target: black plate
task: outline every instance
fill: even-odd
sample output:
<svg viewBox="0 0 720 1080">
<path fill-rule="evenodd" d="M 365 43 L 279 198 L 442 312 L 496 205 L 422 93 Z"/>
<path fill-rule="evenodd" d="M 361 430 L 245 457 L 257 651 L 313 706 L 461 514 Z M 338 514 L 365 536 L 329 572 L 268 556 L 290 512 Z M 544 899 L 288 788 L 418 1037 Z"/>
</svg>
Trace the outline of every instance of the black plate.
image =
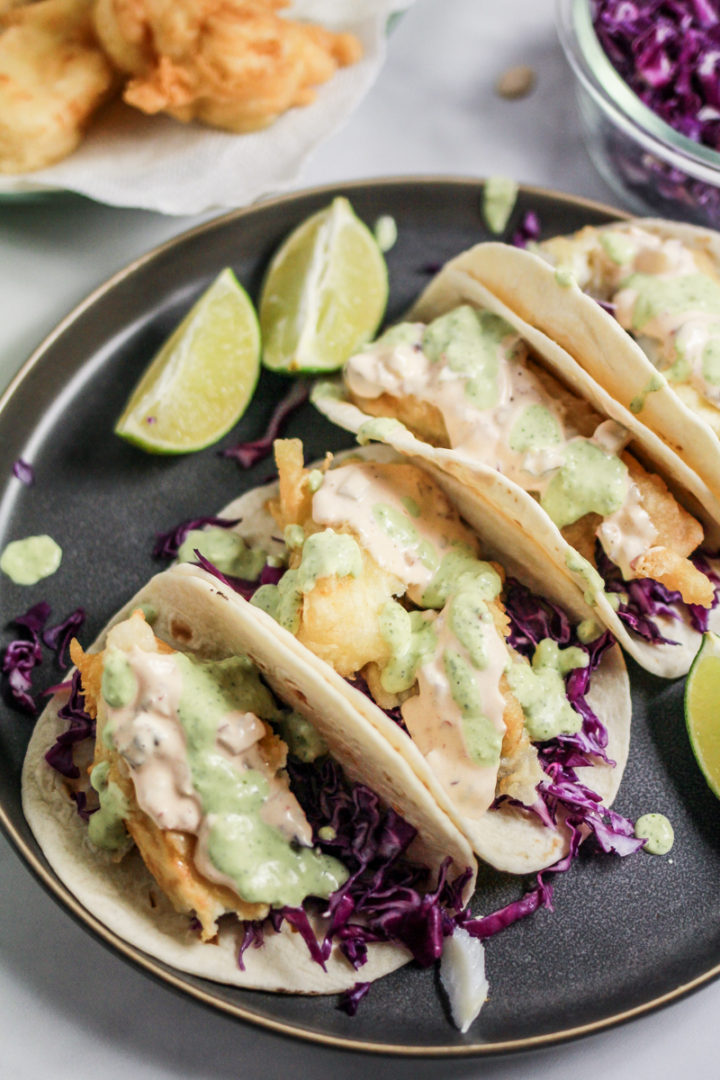
<svg viewBox="0 0 720 1080">
<path fill-rule="evenodd" d="M 140 372 L 197 295 L 225 265 L 231 265 L 254 298 L 270 255 L 292 227 L 341 192 L 348 195 L 359 215 L 371 224 L 381 213 L 394 216 L 399 239 L 388 255 L 391 291 L 388 319 L 398 318 L 441 262 L 487 236 L 482 220 L 480 183 L 440 178 L 348 184 L 280 199 L 211 222 L 148 254 L 94 293 L 35 353 L 0 403 L 0 549 L 11 539 L 47 531 L 66 553 L 59 573 L 31 589 L 0 580 L 0 606 L 4 621 L 42 598 L 51 602 L 54 622 L 82 603 L 90 613 L 81 638 L 88 644 L 116 608 L 159 567 L 150 556 L 154 535 L 180 520 L 215 511 L 247 487 L 267 478 L 272 466 L 267 460 L 246 474 L 211 449 L 184 458 L 149 457 L 113 436 L 111 428 Z M 172 971 L 120 941 L 84 912 L 47 866 L 22 816 L 19 771 L 32 722 L 3 705 L 0 717 L 0 820 L 12 842 L 46 888 L 83 924 L 143 969 L 211 1006 L 262 1025 L 320 1042 L 403 1053 L 488 1053 L 531 1047 L 600 1029 L 670 1000 L 720 974 L 720 807 L 705 786 L 686 742 L 682 713 L 682 684 L 653 679 L 631 664 L 634 701 L 633 746 L 616 809 L 633 819 L 647 811 L 664 811 L 675 825 L 676 843 L 670 857 L 581 855 L 569 873 L 555 880 L 555 912 L 543 910 L 492 939 L 485 948 L 492 995 L 469 1035 L 460 1036 L 449 1022 L 434 972 L 408 967 L 375 985 L 353 1020 L 337 1009 L 334 1000 L 281 996 L 230 988 Z M 508 235 L 528 208 L 538 212 L 546 235 L 619 216 L 607 207 L 527 188 L 520 193 Z M 350 443 L 309 406 L 294 415 L 285 432 L 303 436 L 310 458 Z M 258 435 L 287 384 L 278 376 L 264 375 L 250 411 L 223 445 Z M 472 910 L 486 913 L 522 894 L 523 882 L 488 871 L 482 875 Z M 21 457 L 34 463 L 38 482 L 29 488 L 10 478 L 13 462 Z M 41 672 L 46 687 L 59 673 L 46 664 Z"/>
</svg>

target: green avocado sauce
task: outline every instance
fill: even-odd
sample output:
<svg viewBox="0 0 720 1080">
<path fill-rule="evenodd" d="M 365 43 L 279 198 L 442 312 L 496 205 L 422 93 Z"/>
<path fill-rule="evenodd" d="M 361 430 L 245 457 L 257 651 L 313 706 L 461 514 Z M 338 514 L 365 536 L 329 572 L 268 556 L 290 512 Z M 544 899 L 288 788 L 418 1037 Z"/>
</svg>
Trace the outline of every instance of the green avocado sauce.
<svg viewBox="0 0 720 1080">
<path fill-rule="evenodd" d="M 714 336 L 711 336 L 704 347 L 702 355 L 702 372 L 704 380 L 713 386 L 720 385 L 720 324 L 714 324 L 710 329 L 714 332 Z"/>
<path fill-rule="evenodd" d="M 555 271 L 555 279 L 558 285 L 564 288 L 568 288 L 575 283 L 575 277 L 572 271 L 569 267 L 558 267 Z"/>
<path fill-rule="evenodd" d="M 663 378 L 659 375 L 655 373 L 649 380 L 641 392 L 632 399 L 629 406 L 630 410 L 633 414 L 637 414 L 641 412 L 645 405 L 647 397 L 652 393 L 661 390 L 664 384 Z"/>
<path fill-rule="evenodd" d="M 299 616 L 303 594 L 312 590 L 318 579 L 332 575 L 358 577 L 362 572 L 363 566 L 362 553 L 358 544 L 351 536 L 326 529 L 308 536 L 303 546 L 301 562 L 296 569 L 288 570 L 276 585 L 262 585 L 252 597 L 251 603 L 269 613 L 279 624 L 292 633 L 297 633 L 299 626 Z"/>
<path fill-rule="evenodd" d="M 620 233 L 609 231 L 599 235 L 601 245 L 605 253 L 611 261 L 620 266 L 629 264 L 635 256 L 636 244 L 632 239 Z"/>
<path fill-rule="evenodd" d="M 99 808 L 91 814 L 88 820 L 88 836 L 93 844 L 108 851 L 116 851 L 126 846 L 129 839 L 123 820 L 130 814 L 130 807 L 119 787 L 108 779 L 110 765 L 108 761 L 103 761 L 94 767 L 90 775 L 90 783 L 99 796 Z"/>
<path fill-rule="evenodd" d="M 278 712 L 270 693 L 262 684 L 254 666 L 244 657 L 202 662 L 178 652 L 176 659 L 183 680 L 179 706 L 179 719 L 185 733 L 188 758 L 193 784 L 208 822 L 208 856 L 217 870 L 231 879 L 240 895 L 249 902 L 297 906 L 309 895 L 326 898 L 347 879 L 348 873 L 338 861 L 309 848 L 297 847 L 278 830 L 262 821 L 261 809 L 269 793 L 269 782 L 260 772 L 249 768 L 241 772 L 215 747 L 218 725 L 228 713 L 236 710 L 250 711 L 265 719 L 277 719 Z"/>
<path fill-rule="evenodd" d="M 426 608 L 441 609 L 447 601 L 450 595 L 456 591 L 461 577 L 467 574 L 473 579 L 484 600 L 492 600 L 500 594 L 502 584 L 499 574 L 490 564 L 477 559 L 469 548 L 460 543 L 454 543 L 450 551 L 445 554 L 432 580 L 421 597 L 422 606 Z"/>
<path fill-rule="evenodd" d="M 472 760 L 481 766 L 495 767 L 499 761 L 501 752 L 503 735 L 484 713 L 477 699 L 476 685 L 472 665 L 457 650 L 447 649 L 443 656 L 444 668 L 451 694 L 462 716 L 463 728 L 463 735 L 467 751 Z"/>
<path fill-rule="evenodd" d="M 588 666 L 588 655 L 581 649 L 573 646 L 563 649 L 550 639 L 543 639 L 536 647 L 531 664 L 517 662 L 512 664 L 507 673 L 509 685 L 519 702 L 524 713 L 526 729 L 531 740 L 537 742 L 554 738 L 562 734 L 574 734 L 582 729 L 582 717 L 572 707 L 566 696 L 564 678 L 571 670 Z"/>
<path fill-rule="evenodd" d="M 509 220 L 517 200 L 518 188 L 517 182 L 511 178 L 498 175 L 488 177 L 485 181 L 482 204 L 484 220 L 491 232 L 496 235 L 500 235 L 504 230 Z"/>
<path fill-rule="evenodd" d="M 370 441 L 387 442 L 392 440 L 392 436 L 407 430 L 401 422 L 393 418 L 376 417 L 364 422 L 358 429 L 357 440 L 360 445 L 364 445 Z"/>
<path fill-rule="evenodd" d="M 670 822 L 665 815 L 658 813 L 648 813 L 640 817 L 635 824 L 635 836 L 646 841 L 643 850 L 652 855 L 665 855 L 672 849 L 674 842 L 674 831 Z"/>
<path fill-rule="evenodd" d="M 278 726 L 278 732 L 292 754 L 302 762 L 309 763 L 328 753 L 327 743 L 311 721 L 297 712 L 291 712 L 283 717 Z"/>
<path fill-rule="evenodd" d="M 101 687 L 101 694 L 106 703 L 112 708 L 119 709 L 132 703 L 136 698 L 138 691 L 138 683 L 126 653 L 121 649 L 109 647 L 104 654 Z"/>
<path fill-rule="evenodd" d="M 421 538 L 420 533 L 410 519 L 409 513 L 404 513 L 391 505 L 377 502 L 372 508 L 372 515 L 376 523 L 396 545 L 409 549 L 415 549 L 421 562 L 427 569 L 434 571 L 438 566 L 440 561 L 439 556 L 434 546 L 430 541 Z"/>
<path fill-rule="evenodd" d="M 637 294 L 632 313 L 632 330 L 640 333 L 648 323 L 659 316 L 679 314 L 686 312 L 714 314 L 720 315 L 720 283 L 707 275 L 700 273 L 668 277 L 639 273 L 633 273 L 621 283 L 621 287 L 635 290 Z"/>
<path fill-rule="evenodd" d="M 565 461 L 550 482 L 540 501 L 542 507 L 559 528 L 569 525 L 592 511 L 604 517 L 619 509 L 624 502 L 628 485 L 628 469 L 617 455 L 609 454 L 588 439 L 576 438 L 567 443 Z"/>
<path fill-rule="evenodd" d="M 379 627 L 382 636 L 392 650 L 391 656 L 381 671 L 381 684 L 388 693 L 399 693 L 410 689 L 415 682 L 417 669 L 432 658 L 438 638 L 431 621 L 424 617 L 422 611 L 408 611 L 394 600 L 389 600 L 382 608 L 379 619 Z"/>
<path fill-rule="evenodd" d="M 266 557 L 264 551 L 249 548 L 241 537 L 230 529 L 212 527 L 205 530 L 191 530 L 180 547 L 178 553 L 179 562 L 194 562 L 196 549 L 222 573 L 252 581 L 256 580 L 265 565 Z"/>
<path fill-rule="evenodd" d="M 542 405 L 535 403 L 526 407 L 515 422 L 510 433 L 509 442 L 510 449 L 520 454 L 533 449 L 541 449 L 560 444 L 562 440 L 562 433 L 557 419 L 549 409 Z"/>
<path fill-rule="evenodd" d="M 490 567 L 477 561 L 475 571 L 466 571 L 457 578 L 455 590 L 448 600 L 446 611 L 450 631 L 465 653 L 448 647 L 443 656 L 443 663 L 451 694 L 462 716 L 463 737 L 469 757 L 479 765 L 496 767 L 500 758 L 503 735 L 483 709 L 483 702 L 479 700 L 477 679 L 474 672 L 485 670 L 490 662 L 488 635 L 495 633 L 494 622 L 488 603 L 497 594 L 493 592 L 497 575 Z"/>
<path fill-rule="evenodd" d="M 517 339 L 517 335 L 511 326 L 500 317 L 487 311 L 477 311 L 468 305 L 462 305 L 430 322 L 425 330 L 422 343 L 423 351 L 433 364 L 443 358 L 451 370 L 466 379 L 464 391 L 467 398 L 478 409 L 490 409 L 499 403 L 498 377 L 501 357 L 500 345 L 508 338 Z"/>
<path fill-rule="evenodd" d="M 62 557 L 62 549 L 50 536 L 43 534 L 16 540 L 7 544 L 0 557 L 0 569 L 17 585 L 33 585 L 54 573 L 59 567 Z"/>
</svg>

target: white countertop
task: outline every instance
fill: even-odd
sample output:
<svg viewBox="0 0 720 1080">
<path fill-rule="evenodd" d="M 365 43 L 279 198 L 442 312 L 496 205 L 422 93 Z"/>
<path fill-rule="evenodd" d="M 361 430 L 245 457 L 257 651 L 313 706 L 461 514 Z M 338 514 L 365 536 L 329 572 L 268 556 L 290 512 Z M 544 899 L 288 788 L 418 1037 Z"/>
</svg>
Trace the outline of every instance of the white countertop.
<svg viewBox="0 0 720 1080">
<path fill-rule="evenodd" d="M 323 145 L 307 165 L 297 187 L 355 178 L 402 174 L 511 175 L 523 182 L 617 203 L 593 169 L 580 141 L 569 72 L 554 34 L 552 0 L 418 0 L 392 33 L 386 65 L 374 88 L 344 130 Z M 71 921 L 43 891 L 0 836 L 0 1076 L 9 1080 L 68 1080 L 91 1076 L 111 1080 L 235 1078 L 278 1080 L 298 1069 L 299 1045 L 209 1011 L 155 983 L 117 959 Z M 74 198 L 55 198 L 33 203 L 17 201 L 0 204 L 0 389 L 42 338 L 78 301 L 128 261 L 198 221 L 109 208 Z M 715 983 L 686 999 L 623 1027 L 551 1050 L 503 1059 L 455 1061 L 396 1061 L 396 1078 L 431 1076 L 571 1080 L 585 1077 L 622 1079 L 717 1076 L 717 1009 L 720 1013 L 720 984 Z M 330 1068 L 347 1079 L 371 1074 L 374 1059 L 309 1046 L 302 1049 L 302 1072 L 309 1077 Z M 529 63 L 539 75 L 535 92 L 524 100 L 507 102 L 494 95 L 493 82 L 507 66 Z"/>
</svg>

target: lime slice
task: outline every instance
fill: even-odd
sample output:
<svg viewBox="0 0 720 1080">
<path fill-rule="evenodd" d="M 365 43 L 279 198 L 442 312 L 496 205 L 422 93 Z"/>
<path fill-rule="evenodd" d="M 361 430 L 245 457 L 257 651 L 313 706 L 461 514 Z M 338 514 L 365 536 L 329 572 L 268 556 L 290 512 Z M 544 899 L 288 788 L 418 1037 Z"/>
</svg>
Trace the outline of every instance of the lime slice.
<svg viewBox="0 0 720 1080">
<path fill-rule="evenodd" d="M 275 371 L 315 373 L 338 370 L 357 349 L 374 335 L 385 312 L 388 294 L 388 280 L 385 260 L 373 233 L 357 218 L 347 198 L 337 197 L 329 206 L 309 218 L 293 231 L 274 256 L 263 285 L 259 309 L 263 340 L 263 365 Z"/>
<path fill-rule="evenodd" d="M 224 269 L 197 301 L 154 358 L 135 388 L 115 428 L 118 435 L 152 453 L 183 453 L 201 449 L 217 441 L 236 423 L 246 410 L 256 386 L 260 367 L 260 336 L 257 315 L 249 298 L 230 269 Z"/>
<path fill-rule="evenodd" d="M 690 741 L 697 762 L 714 794 L 720 798 L 720 636 L 708 631 L 703 637 L 703 641 L 689 672 L 685 690 L 685 718 Z"/>
</svg>

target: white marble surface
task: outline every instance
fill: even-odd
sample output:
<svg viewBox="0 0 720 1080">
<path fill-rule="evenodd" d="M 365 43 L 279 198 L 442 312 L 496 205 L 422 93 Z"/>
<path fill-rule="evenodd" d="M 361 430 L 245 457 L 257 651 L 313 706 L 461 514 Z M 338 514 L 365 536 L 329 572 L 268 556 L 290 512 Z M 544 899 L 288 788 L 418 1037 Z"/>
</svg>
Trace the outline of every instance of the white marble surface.
<svg viewBox="0 0 720 1080">
<path fill-rule="evenodd" d="M 614 198 L 594 172 L 579 141 L 568 72 L 554 34 L 552 0 L 419 0 L 392 34 L 386 66 L 374 89 L 345 129 L 324 145 L 306 166 L 302 186 L 351 178 L 399 174 L 514 175 L 521 181 L 612 202 Z M 10 1080 L 68 1080 L 96 1075 L 108 1080 L 243 1078 L 273 1080 L 301 1070 L 308 1077 L 331 1072 L 349 1078 L 368 1076 L 375 1066 L 371 1058 L 306 1046 L 298 1058 L 298 1045 L 210 1012 L 156 984 L 112 956 L 79 928 L 47 897 L 0 836 L 0 1077 Z M 196 222 L 108 208 L 73 199 L 54 199 L 43 203 L 0 203 L 0 387 L 8 381 L 33 348 L 76 302 L 134 257 Z M 717 1076 L 719 984 L 714 984 L 664 1010 L 613 1031 L 539 1053 L 494 1060 L 447 1062 L 397 1061 L 393 1070 L 396 1078 L 438 1076 L 516 1080 L 527 1077 L 575 1080 L 580 1077 L 624 1079 Z M 493 94 L 493 81 L 509 64 L 530 63 L 538 72 L 537 91 L 524 101 L 503 102 Z"/>
</svg>

